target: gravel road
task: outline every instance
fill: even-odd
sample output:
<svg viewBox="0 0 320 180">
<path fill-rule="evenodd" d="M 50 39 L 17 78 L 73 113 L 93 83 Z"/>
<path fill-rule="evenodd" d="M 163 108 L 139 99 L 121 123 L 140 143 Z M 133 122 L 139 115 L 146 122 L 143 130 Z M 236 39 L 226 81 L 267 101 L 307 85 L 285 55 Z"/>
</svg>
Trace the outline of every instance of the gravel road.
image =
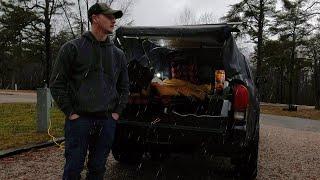
<svg viewBox="0 0 320 180">
<path fill-rule="evenodd" d="M 0 103 L 36 103 L 37 101 L 37 94 L 34 92 L 23 92 L 17 91 L 19 92 L 5 91 L 1 91 L 0 89 Z"/>
<path fill-rule="evenodd" d="M 258 172 L 258 179 L 320 179 L 320 132 L 294 129 L 262 123 L 261 127 Z M 175 154 L 171 157 L 163 162 L 153 162 L 147 159 L 137 165 L 127 166 L 121 165 L 115 161 L 111 154 L 108 159 L 106 179 L 118 180 L 119 179 L 155 179 L 159 177 L 158 179 L 234 179 L 229 174 L 231 173 L 228 163 L 222 159 L 216 158 L 211 159 L 197 158 L 187 155 Z M 0 159 L 0 179 L 53 179 L 51 180 L 61 179 L 62 169 L 64 161 L 63 156 L 63 151 L 55 147 L 51 147 L 22 154 L 8 158 Z"/>
</svg>

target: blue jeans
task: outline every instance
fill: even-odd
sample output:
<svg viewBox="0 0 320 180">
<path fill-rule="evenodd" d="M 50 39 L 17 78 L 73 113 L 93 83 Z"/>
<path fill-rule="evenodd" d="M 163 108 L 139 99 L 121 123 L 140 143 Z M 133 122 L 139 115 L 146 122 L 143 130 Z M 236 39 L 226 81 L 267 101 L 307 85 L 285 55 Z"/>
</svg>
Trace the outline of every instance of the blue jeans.
<svg viewBox="0 0 320 180">
<path fill-rule="evenodd" d="M 112 117 L 108 118 L 101 118 L 81 116 L 77 119 L 73 120 L 65 120 L 65 163 L 63 176 L 63 180 L 77 180 L 81 178 L 80 174 L 83 169 L 86 156 L 89 149 L 88 161 L 87 166 L 88 170 L 87 175 L 87 179 L 92 180 L 102 180 L 104 176 L 106 169 L 105 167 L 107 158 L 113 143 L 114 137 L 115 132 L 116 122 Z"/>
</svg>

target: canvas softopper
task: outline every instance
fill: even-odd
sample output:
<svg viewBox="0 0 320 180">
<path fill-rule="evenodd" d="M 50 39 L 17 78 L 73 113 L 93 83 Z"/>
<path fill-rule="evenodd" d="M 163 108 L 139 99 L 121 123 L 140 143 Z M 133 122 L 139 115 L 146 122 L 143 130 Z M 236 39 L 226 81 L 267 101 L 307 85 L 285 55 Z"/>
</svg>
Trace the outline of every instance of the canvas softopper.
<svg viewBox="0 0 320 180">
<path fill-rule="evenodd" d="M 215 76 L 214 71 L 221 69 L 225 71 L 226 79 L 238 78 L 236 76 L 244 76 L 249 73 L 240 71 L 248 71 L 245 58 L 239 51 L 231 33 L 240 31 L 227 24 L 220 24 L 218 25 L 173 26 L 167 27 L 122 27 L 117 30 L 118 43 L 125 51 L 129 60 L 129 75 L 131 82 L 131 94 L 130 103 L 141 102 L 146 103 L 150 98 L 150 83 L 151 89 L 156 89 L 162 97 L 167 96 L 191 96 L 197 99 L 204 100 L 206 95 L 211 91 L 214 84 Z M 185 108 L 187 104 L 198 107 L 195 102 L 181 102 L 184 106 L 185 111 L 192 112 L 197 115 L 196 110 L 191 111 L 187 108 Z M 152 83 L 153 76 L 159 74 L 163 80 L 160 82 Z M 221 115 L 221 102 L 220 105 L 216 104 L 215 111 L 220 111 L 210 115 Z M 206 114 L 204 111 L 201 115 Z M 239 77 L 242 79 L 247 77 Z M 137 70 L 139 66 L 140 70 Z"/>
</svg>

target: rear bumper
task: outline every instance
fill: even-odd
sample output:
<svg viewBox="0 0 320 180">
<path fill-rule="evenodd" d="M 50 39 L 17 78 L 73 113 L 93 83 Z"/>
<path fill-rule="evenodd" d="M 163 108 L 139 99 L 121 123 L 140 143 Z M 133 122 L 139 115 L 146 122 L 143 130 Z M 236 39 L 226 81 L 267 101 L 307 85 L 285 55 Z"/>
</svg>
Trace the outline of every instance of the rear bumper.
<svg viewBox="0 0 320 180">
<path fill-rule="evenodd" d="M 117 125 L 116 137 L 120 142 L 124 142 L 128 141 L 129 146 L 133 144 L 140 147 L 134 147 L 140 149 L 141 148 L 145 150 L 163 150 L 173 152 L 191 152 L 205 149 L 207 153 L 228 155 L 236 154 L 244 149 L 246 133 L 245 128 L 227 129 L 227 126 L 221 126 L 220 128 L 198 127 L 160 123 L 155 124 L 143 122 L 120 120 Z"/>
</svg>

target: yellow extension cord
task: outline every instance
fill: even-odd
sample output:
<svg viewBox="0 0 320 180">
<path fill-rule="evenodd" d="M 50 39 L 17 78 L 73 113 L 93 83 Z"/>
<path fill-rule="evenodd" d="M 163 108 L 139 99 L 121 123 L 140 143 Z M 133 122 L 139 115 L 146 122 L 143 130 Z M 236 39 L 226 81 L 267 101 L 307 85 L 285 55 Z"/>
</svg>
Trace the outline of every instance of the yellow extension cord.
<svg viewBox="0 0 320 180">
<path fill-rule="evenodd" d="M 54 143 L 59 147 L 59 149 L 63 150 L 64 148 L 64 142 L 59 143 L 57 142 L 57 138 L 50 133 L 51 125 L 51 118 L 49 118 L 49 126 L 47 132 L 47 133 L 51 138 Z"/>
</svg>

